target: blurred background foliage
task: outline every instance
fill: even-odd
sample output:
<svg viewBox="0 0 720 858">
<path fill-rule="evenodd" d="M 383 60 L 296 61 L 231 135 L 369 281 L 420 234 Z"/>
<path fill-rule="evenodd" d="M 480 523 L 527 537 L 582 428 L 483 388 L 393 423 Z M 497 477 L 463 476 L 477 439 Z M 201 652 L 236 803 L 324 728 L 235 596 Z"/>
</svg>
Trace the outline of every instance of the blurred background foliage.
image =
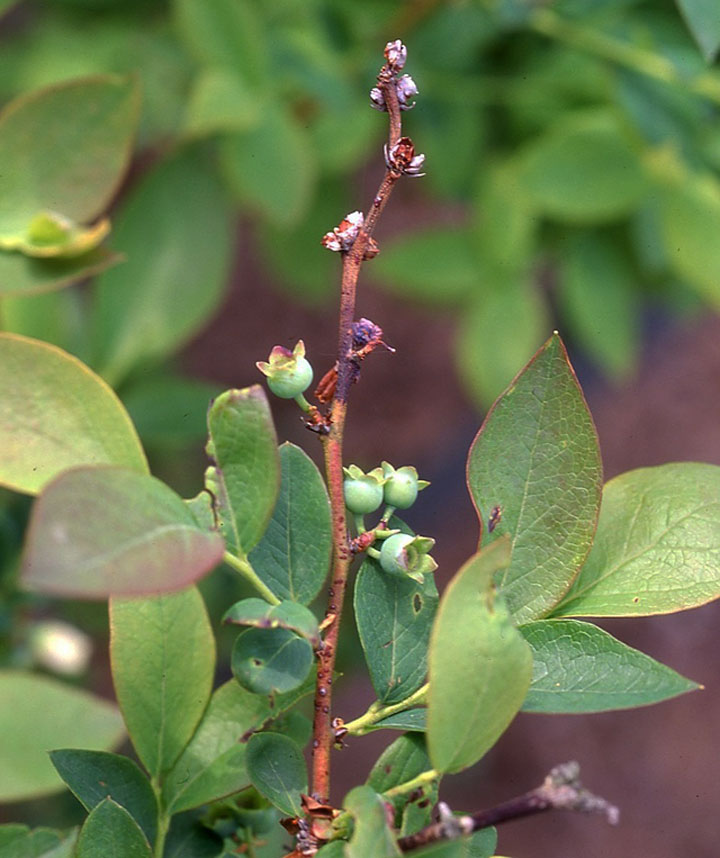
<svg viewBox="0 0 720 858">
<path fill-rule="evenodd" d="M 0 0 L 0 105 L 39 88 L 102 74 L 130 75 L 140 86 L 141 104 L 132 163 L 109 213 L 113 227 L 104 247 L 69 260 L 35 259 L 20 267 L 17 251 L 0 250 L 0 328 L 57 344 L 80 357 L 117 389 L 136 423 L 156 470 L 202 443 L 207 403 L 220 386 L 184 376 L 177 355 L 222 308 L 237 255 L 238 222 L 251 226 L 243 241 L 297 306 L 335 304 L 339 260 L 320 246 L 320 238 L 348 211 L 364 204 L 356 189 L 369 163 L 376 170 L 386 127 L 367 99 L 379 65 L 379 46 L 399 35 L 410 47 L 408 68 L 420 91 L 418 110 L 404 115 L 405 129 L 427 157 L 427 176 L 407 190 L 412 217 L 389 219 L 380 254 L 362 273 L 377 289 L 453 320 L 456 369 L 469 398 L 484 411 L 557 324 L 573 350 L 612 382 L 627 381 L 638 363 L 647 317 L 697 314 L 720 307 L 720 73 L 713 66 L 720 38 L 720 20 L 713 3 L 694 0 L 222 0 Z M 0 664 L 41 665 L 32 637 L 47 605 L 16 592 L 12 575 L 29 506 L 27 499 L 7 492 L 0 495 L 0 625 Z M 106 622 L 92 606 L 67 604 L 62 614 L 100 636 Z M 229 579 L 213 576 L 204 587 L 217 614 L 228 602 Z M 40 122 L 37 141 L 52 168 L 54 139 Z"/>
</svg>

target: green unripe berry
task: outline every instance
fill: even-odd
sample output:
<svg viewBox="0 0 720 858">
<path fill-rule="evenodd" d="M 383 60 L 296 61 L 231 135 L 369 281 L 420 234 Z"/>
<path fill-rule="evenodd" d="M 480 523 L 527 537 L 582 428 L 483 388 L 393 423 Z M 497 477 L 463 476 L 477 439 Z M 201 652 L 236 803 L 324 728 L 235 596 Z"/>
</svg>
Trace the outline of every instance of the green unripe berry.
<svg viewBox="0 0 720 858">
<path fill-rule="evenodd" d="M 384 497 L 385 503 L 399 509 L 406 509 L 412 506 L 417 498 L 418 490 L 418 483 L 417 476 L 407 473 L 403 473 L 398 471 L 389 478 L 384 487 Z"/>
<path fill-rule="evenodd" d="M 291 399 L 303 393 L 311 384 L 313 377 L 313 368 L 307 359 L 303 357 L 297 357 L 293 368 L 287 368 L 268 378 L 267 383 L 271 391 L 280 398 Z"/>
<path fill-rule="evenodd" d="M 352 514 L 363 515 L 371 513 L 378 509 L 383 501 L 383 485 L 372 477 L 344 479 L 344 494 L 346 507 Z"/>
<path fill-rule="evenodd" d="M 380 551 L 380 563 L 384 571 L 390 574 L 406 577 L 407 573 L 406 556 L 404 550 L 407 545 L 415 538 L 411 535 L 403 533 L 399 533 L 390 537 L 383 541 Z"/>
</svg>

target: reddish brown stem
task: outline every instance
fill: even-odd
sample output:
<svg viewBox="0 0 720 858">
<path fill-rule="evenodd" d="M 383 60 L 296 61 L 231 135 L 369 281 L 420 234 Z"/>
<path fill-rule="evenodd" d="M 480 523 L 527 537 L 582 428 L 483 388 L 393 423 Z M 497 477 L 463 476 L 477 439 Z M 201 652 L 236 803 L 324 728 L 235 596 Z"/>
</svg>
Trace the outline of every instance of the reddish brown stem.
<svg viewBox="0 0 720 858">
<path fill-rule="evenodd" d="M 387 170 L 357 238 L 349 251 L 343 254 L 343 262 L 338 334 L 337 385 L 330 412 L 330 433 L 323 438 L 326 473 L 331 504 L 333 537 L 333 563 L 326 618 L 328 624 L 323 646 L 318 653 L 318 668 L 314 703 L 312 793 L 319 800 L 328 801 L 330 789 L 330 756 L 335 741 L 332 726 L 332 682 L 341 620 L 351 556 L 346 519 L 343 489 L 343 440 L 349 390 L 352 383 L 352 325 L 355 315 L 357 282 L 369 240 L 399 175 Z M 378 84 L 384 95 L 390 119 L 389 144 L 393 146 L 401 136 L 400 111 L 392 75 L 384 68 L 379 75 Z"/>
</svg>

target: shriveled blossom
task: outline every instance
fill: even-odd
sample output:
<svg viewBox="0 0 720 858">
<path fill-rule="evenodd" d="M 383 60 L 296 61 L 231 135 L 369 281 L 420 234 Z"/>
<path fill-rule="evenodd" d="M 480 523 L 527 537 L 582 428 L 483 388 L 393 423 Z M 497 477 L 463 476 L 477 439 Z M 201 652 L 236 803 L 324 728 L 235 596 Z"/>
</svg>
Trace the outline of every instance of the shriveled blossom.
<svg viewBox="0 0 720 858">
<path fill-rule="evenodd" d="M 391 147 L 385 144 L 384 149 L 386 166 L 393 172 L 410 176 L 421 176 L 425 174 L 421 172 L 425 159 L 425 155 L 421 154 L 415 155 L 414 145 L 409 137 L 402 137 Z"/>
<path fill-rule="evenodd" d="M 337 252 L 350 250 L 364 224 L 364 214 L 359 211 L 355 211 L 348 214 L 332 231 L 325 234 L 322 239 L 322 245 L 329 250 Z"/>
<path fill-rule="evenodd" d="M 386 43 L 384 54 L 388 65 L 393 71 L 401 71 L 405 64 L 407 57 L 407 49 L 400 39 Z"/>
</svg>

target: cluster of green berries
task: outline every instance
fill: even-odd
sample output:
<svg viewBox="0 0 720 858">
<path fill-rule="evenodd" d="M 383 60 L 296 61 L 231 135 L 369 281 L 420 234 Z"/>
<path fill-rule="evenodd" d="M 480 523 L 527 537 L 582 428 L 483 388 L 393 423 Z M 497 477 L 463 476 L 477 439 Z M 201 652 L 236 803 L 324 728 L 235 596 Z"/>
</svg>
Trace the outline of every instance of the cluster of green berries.
<svg viewBox="0 0 720 858">
<path fill-rule="evenodd" d="M 428 537 L 416 536 L 383 528 L 397 508 L 403 510 L 413 506 L 419 491 L 430 484 L 418 478 L 417 470 L 411 466 L 404 466 L 396 469 L 387 461 L 380 466 L 366 473 L 353 464 L 345 469 L 344 493 L 346 508 L 357 518 L 358 530 L 364 530 L 361 517 L 376 511 L 384 504 L 385 508 L 382 518 L 383 527 L 375 530 L 375 537 L 383 542 L 380 550 L 371 547 L 367 549 L 368 554 L 376 558 L 385 572 L 392 575 L 407 576 L 421 582 L 425 574 L 433 572 L 437 565 L 429 553 L 434 545 L 434 540 Z"/>
</svg>

